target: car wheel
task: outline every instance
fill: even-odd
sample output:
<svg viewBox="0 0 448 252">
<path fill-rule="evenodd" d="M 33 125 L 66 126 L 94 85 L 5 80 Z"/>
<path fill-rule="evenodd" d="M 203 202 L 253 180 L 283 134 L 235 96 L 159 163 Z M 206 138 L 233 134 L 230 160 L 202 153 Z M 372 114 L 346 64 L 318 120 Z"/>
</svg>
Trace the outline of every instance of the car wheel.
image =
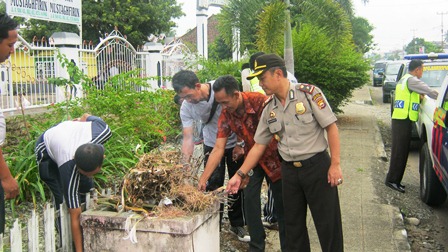
<svg viewBox="0 0 448 252">
<path fill-rule="evenodd" d="M 383 96 L 383 103 L 387 103 L 390 102 L 390 97 L 385 95 L 384 93 Z"/>
<path fill-rule="evenodd" d="M 419 168 L 420 172 L 420 196 L 422 201 L 427 204 L 431 206 L 435 206 L 443 204 L 445 202 L 447 195 L 440 181 L 435 173 L 431 159 L 429 151 L 428 144 L 425 142 L 420 150 Z"/>
</svg>

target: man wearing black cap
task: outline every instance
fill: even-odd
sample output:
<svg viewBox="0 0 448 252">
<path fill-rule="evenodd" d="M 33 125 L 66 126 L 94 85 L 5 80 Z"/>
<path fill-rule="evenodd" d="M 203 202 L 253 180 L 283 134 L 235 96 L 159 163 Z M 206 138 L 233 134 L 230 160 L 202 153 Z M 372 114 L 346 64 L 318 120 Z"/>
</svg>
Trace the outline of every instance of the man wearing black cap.
<svg viewBox="0 0 448 252">
<path fill-rule="evenodd" d="M 56 210 L 63 202 L 64 198 L 69 209 L 73 241 L 76 251 L 82 251 L 82 232 L 80 223 L 81 205 L 80 203 L 81 193 L 88 193 L 93 186 L 93 176 L 100 171 L 104 157 L 104 149 L 102 145 L 111 137 L 111 132 L 108 126 L 101 118 L 85 114 L 83 116 L 72 121 L 67 121 L 60 123 L 44 132 L 38 139 L 36 143 L 35 152 L 38 164 L 40 177 L 50 188 L 54 197 Z M 59 231 L 59 219 L 57 225 Z"/>
<path fill-rule="evenodd" d="M 238 173 L 229 180 L 227 189 L 230 193 L 234 193 L 239 189 L 242 179 L 240 175 L 246 176 L 262 156 L 273 135 L 278 142 L 278 149 L 282 159 L 283 198 L 286 235 L 286 251 L 310 251 L 309 237 L 306 225 L 307 205 L 310 208 L 316 228 L 322 251 L 343 251 L 343 239 L 341 217 L 337 186 L 343 183 L 342 173 L 340 165 L 340 149 L 338 129 L 336 125 L 336 118 L 321 90 L 313 85 L 300 83 L 296 84 L 290 83 L 286 77 L 286 69 L 284 60 L 275 54 L 267 54 L 258 57 L 255 61 L 253 73 L 248 78 L 258 77 L 261 86 L 267 95 L 273 95 L 267 102 L 260 119 L 254 139 L 256 143 L 247 156 Z M 326 151 L 329 146 L 331 155 Z M 328 141 L 324 137 L 327 132 Z"/>
<path fill-rule="evenodd" d="M 268 228 L 276 228 L 277 224 L 277 215 L 275 207 L 275 203 L 273 197 L 270 180 L 266 179 L 268 184 L 267 201 L 263 208 L 263 225 Z M 246 92 L 252 91 L 250 92 L 259 92 L 265 94 L 263 90 L 259 85 L 259 81 L 257 77 L 254 77 L 249 80 L 250 84 L 250 90 L 242 90 Z M 252 74 L 254 71 L 254 66 L 256 58 L 260 56 L 266 54 L 263 52 L 256 52 L 250 56 L 249 62 L 249 66 Z M 292 83 L 298 83 L 296 77 L 291 73 L 287 70 L 287 76 L 288 80 Z"/>
</svg>

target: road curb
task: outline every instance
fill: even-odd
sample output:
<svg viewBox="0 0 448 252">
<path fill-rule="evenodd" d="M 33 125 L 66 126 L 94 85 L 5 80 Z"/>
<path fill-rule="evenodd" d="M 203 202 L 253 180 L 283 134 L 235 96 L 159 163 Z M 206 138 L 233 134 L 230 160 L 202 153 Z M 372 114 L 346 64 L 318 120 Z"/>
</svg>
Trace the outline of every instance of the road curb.
<svg viewBox="0 0 448 252">
<path fill-rule="evenodd" d="M 385 151 L 384 143 L 380 131 L 379 127 L 377 122 L 374 126 L 375 128 L 375 133 L 376 149 L 377 155 L 382 161 L 387 162 L 388 160 L 387 155 Z"/>
<path fill-rule="evenodd" d="M 408 240 L 408 236 L 405 227 L 403 216 L 399 208 L 394 206 L 385 204 L 384 206 L 389 208 L 391 212 L 393 229 L 393 237 L 392 237 L 396 250 L 402 252 L 411 252 L 411 247 Z M 384 143 L 382 138 L 380 129 L 377 120 L 374 125 L 375 129 L 375 133 L 376 149 L 377 155 L 382 161 L 387 162 L 388 160 L 387 155 L 385 151 Z M 369 104 L 373 105 L 371 94 L 369 91 L 369 100 L 365 100 L 365 104 Z"/>
<path fill-rule="evenodd" d="M 393 224 L 393 239 L 397 250 L 401 252 L 407 252 L 411 251 L 411 247 L 409 243 L 408 238 L 407 232 L 405 228 L 403 216 L 398 207 L 396 207 L 389 205 L 391 208 L 393 219 L 392 226 Z"/>
<path fill-rule="evenodd" d="M 375 137 L 376 147 L 377 157 L 378 157 L 383 161 L 388 161 L 387 155 L 385 151 L 384 143 L 382 139 L 382 138 L 379 127 L 377 122 L 374 126 L 375 128 Z M 372 101 L 370 89 L 368 87 L 369 92 L 368 93 L 368 98 L 363 101 L 364 104 L 373 105 L 373 101 Z"/>
</svg>

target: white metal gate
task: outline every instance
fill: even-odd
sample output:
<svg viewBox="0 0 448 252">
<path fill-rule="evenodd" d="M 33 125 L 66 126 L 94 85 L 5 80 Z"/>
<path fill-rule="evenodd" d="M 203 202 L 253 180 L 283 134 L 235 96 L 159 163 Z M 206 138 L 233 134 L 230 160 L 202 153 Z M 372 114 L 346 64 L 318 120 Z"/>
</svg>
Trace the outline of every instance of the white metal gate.
<svg viewBox="0 0 448 252">
<path fill-rule="evenodd" d="M 28 108 L 37 107 L 43 104 L 50 104 L 55 102 L 55 91 L 54 86 L 48 83 L 48 78 L 55 76 L 54 64 L 56 59 L 55 57 L 57 49 L 53 46 L 49 45 L 45 39 L 39 41 L 36 39 L 30 44 L 26 42 L 23 38 L 19 36 L 15 52 L 8 60 L 0 65 L 0 87 L 1 93 L 0 97 L 2 110 L 7 111 L 18 109 L 21 105 Z"/>
<path fill-rule="evenodd" d="M 179 40 L 175 40 L 167 45 L 159 52 L 147 50 L 142 47 L 134 48 L 118 30 L 114 30 L 96 46 L 86 41 L 80 46 L 70 47 L 56 46 L 53 39 L 50 44 L 45 38 L 40 39 L 34 38 L 32 43 L 29 43 L 19 36 L 15 52 L 8 60 L 0 64 L 0 110 L 13 112 L 21 107 L 27 108 L 44 107 L 67 98 L 66 94 L 61 96 L 61 89 L 50 83 L 47 79 L 57 77 L 69 78 L 57 58 L 58 50 L 70 50 L 71 54 L 70 58 L 77 62 L 77 66 L 92 80 L 99 89 L 103 89 L 105 84 L 116 75 L 125 72 L 138 69 L 134 77 L 160 77 L 156 80 L 148 80 L 149 89 L 155 89 L 160 87 L 171 88 L 171 81 L 162 78 L 173 75 L 185 66 L 185 62 L 191 54 L 188 48 Z M 135 91 L 141 91 L 141 86 L 135 86 Z M 79 96 L 80 92 L 75 94 Z"/>
<path fill-rule="evenodd" d="M 144 69 L 144 65 L 143 63 L 136 50 L 116 28 L 112 33 L 111 33 L 95 47 L 92 45 L 85 43 L 83 44 L 83 48 L 79 51 L 80 67 L 94 82 L 98 89 L 103 89 L 108 80 L 118 74 L 132 70 L 139 69 Z"/>
</svg>

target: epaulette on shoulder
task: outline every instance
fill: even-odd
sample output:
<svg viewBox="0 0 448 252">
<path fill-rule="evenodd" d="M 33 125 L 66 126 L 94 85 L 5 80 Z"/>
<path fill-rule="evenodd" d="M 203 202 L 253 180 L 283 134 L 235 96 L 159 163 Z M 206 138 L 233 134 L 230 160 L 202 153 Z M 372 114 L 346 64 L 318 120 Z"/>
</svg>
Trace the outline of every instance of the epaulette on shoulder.
<svg viewBox="0 0 448 252">
<path fill-rule="evenodd" d="M 274 96 L 275 95 L 272 95 L 270 96 L 265 100 L 263 104 L 263 108 L 273 100 Z"/>
<path fill-rule="evenodd" d="M 298 83 L 300 84 L 296 85 L 296 89 L 297 89 L 303 92 L 310 94 L 312 94 L 315 88 L 315 86 L 310 84 L 302 83 Z"/>
</svg>

